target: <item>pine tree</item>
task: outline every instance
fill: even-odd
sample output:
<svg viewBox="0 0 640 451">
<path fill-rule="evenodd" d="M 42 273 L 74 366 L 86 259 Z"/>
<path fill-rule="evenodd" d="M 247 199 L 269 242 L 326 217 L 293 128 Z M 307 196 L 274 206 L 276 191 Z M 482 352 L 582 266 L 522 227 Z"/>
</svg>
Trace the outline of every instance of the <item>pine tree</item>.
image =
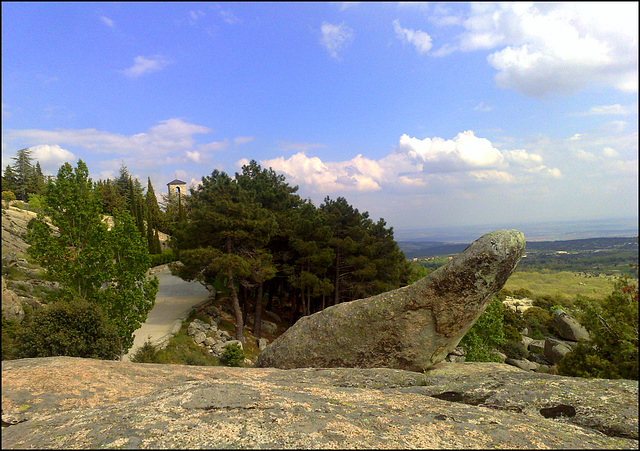
<svg viewBox="0 0 640 451">
<path fill-rule="evenodd" d="M 211 176 L 203 176 L 202 183 L 191 195 L 192 208 L 188 220 L 179 224 L 172 238 L 173 247 L 179 252 L 180 260 L 185 264 L 180 270 L 180 276 L 188 280 L 198 280 L 212 284 L 216 277 L 226 278 L 235 317 L 236 338 L 244 342 L 243 331 L 244 324 L 236 284 L 245 281 L 250 281 L 258 259 L 276 228 L 276 222 L 271 213 L 259 204 L 252 201 L 250 193 L 240 187 L 236 180 L 231 179 L 226 173 L 214 170 Z"/>
<path fill-rule="evenodd" d="M 28 147 L 17 151 L 16 157 L 13 157 L 14 163 L 13 168 L 16 178 L 16 196 L 19 200 L 28 201 L 28 194 L 30 186 L 35 175 L 35 170 L 32 162 L 31 151 Z"/>
<path fill-rule="evenodd" d="M 15 194 L 17 190 L 18 185 L 17 184 L 17 178 L 15 173 L 10 165 L 7 165 L 3 174 L 2 179 L 2 191 L 11 191 Z"/>
<path fill-rule="evenodd" d="M 157 254 L 161 253 L 161 249 L 158 232 L 160 219 L 160 212 L 157 200 L 151 181 L 149 176 L 145 201 L 146 205 L 147 229 L 147 239 L 149 251 L 150 254 Z"/>
</svg>

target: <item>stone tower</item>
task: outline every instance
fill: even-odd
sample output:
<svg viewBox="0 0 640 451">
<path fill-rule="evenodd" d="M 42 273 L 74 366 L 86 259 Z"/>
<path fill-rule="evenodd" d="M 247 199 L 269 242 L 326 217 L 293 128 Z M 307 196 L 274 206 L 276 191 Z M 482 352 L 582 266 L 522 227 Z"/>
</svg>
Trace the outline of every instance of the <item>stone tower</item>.
<svg viewBox="0 0 640 451">
<path fill-rule="evenodd" d="M 182 195 L 182 196 L 186 195 L 186 182 L 176 179 L 167 184 L 169 196 L 173 195 L 172 194 L 172 193 L 176 193 Z"/>
</svg>

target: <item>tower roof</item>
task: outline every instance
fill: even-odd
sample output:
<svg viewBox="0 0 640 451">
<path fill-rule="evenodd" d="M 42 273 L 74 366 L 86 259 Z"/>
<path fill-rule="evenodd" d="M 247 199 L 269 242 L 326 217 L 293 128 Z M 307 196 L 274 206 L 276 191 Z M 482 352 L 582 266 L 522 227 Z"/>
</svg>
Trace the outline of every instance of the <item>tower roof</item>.
<svg viewBox="0 0 640 451">
<path fill-rule="evenodd" d="M 176 179 L 172 181 L 168 183 L 166 184 L 168 185 L 186 185 L 186 182 Z"/>
</svg>

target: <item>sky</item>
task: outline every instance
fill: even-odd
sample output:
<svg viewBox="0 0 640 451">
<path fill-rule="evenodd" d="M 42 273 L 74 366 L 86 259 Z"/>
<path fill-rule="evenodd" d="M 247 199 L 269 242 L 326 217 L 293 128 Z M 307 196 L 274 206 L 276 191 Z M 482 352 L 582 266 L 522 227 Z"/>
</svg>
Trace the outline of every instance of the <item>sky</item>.
<svg viewBox="0 0 640 451">
<path fill-rule="evenodd" d="M 299 187 L 298 194 L 319 206 L 325 198 L 345 197 L 350 204 L 398 230 L 492 224 L 508 226 L 526 222 L 595 220 L 638 217 L 638 3 L 434 3 L 316 2 L 304 3 L 2 2 L 2 163 L 5 168 L 19 149 L 29 147 L 45 173 L 55 175 L 61 163 L 84 160 L 94 181 L 117 177 L 122 164 L 146 186 L 149 176 L 157 194 L 166 192 L 166 184 L 178 177 L 194 187 L 215 169 L 234 175 L 251 159 L 284 175 L 288 184 Z"/>
</svg>

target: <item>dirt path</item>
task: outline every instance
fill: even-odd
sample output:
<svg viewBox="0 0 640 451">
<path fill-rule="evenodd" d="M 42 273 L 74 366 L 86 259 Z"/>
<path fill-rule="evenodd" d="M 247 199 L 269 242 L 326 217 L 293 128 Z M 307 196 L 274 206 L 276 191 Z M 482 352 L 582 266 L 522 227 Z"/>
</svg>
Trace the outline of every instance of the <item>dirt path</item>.
<svg viewBox="0 0 640 451">
<path fill-rule="evenodd" d="M 138 347 L 142 346 L 147 339 L 153 342 L 167 334 L 175 321 L 184 317 L 192 307 L 207 299 L 209 295 L 208 290 L 201 284 L 197 282 L 187 282 L 176 276 L 172 275 L 169 269 L 167 267 L 154 274 L 158 277 L 159 285 L 155 305 L 148 315 L 146 321 L 134 334 L 134 343 L 128 354 L 123 357 L 123 361 L 129 361 L 129 356 L 133 354 Z"/>
</svg>

